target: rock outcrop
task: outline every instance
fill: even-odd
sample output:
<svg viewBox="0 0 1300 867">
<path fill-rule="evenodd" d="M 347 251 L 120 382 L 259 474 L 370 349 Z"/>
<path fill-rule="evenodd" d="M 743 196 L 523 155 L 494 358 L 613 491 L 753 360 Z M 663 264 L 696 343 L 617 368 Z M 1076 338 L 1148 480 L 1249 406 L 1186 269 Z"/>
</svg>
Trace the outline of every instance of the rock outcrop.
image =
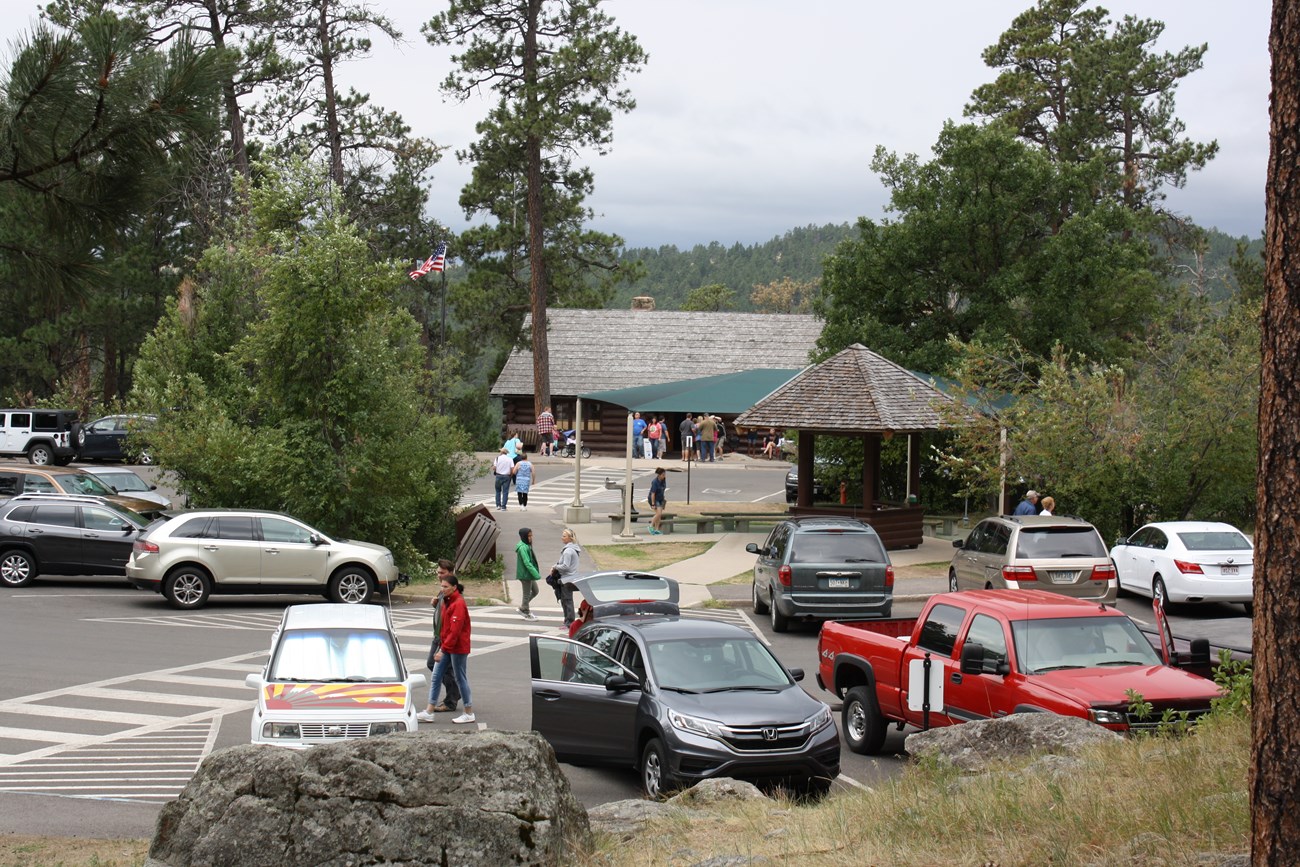
<svg viewBox="0 0 1300 867">
<path fill-rule="evenodd" d="M 534 732 L 488 732 L 468 734 L 413 733 L 341 742 L 300 752 L 271 746 L 244 745 L 217 752 L 208 757 L 180 796 L 162 809 L 149 853 L 149 867 L 285 867 L 337 865 L 551 865 L 565 863 L 573 846 L 588 843 L 589 822 L 546 742 Z"/>
<path fill-rule="evenodd" d="M 1073 755 L 1092 743 L 1119 740 L 1122 736 L 1081 718 L 1047 713 L 1020 713 L 997 719 L 977 721 L 915 733 L 908 736 L 905 742 L 906 751 L 915 758 L 933 757 L 968 773 L 979 773 L 1002 765 L 1008 760 L 1039 753 L 1058 755 Z"/>
</svg>

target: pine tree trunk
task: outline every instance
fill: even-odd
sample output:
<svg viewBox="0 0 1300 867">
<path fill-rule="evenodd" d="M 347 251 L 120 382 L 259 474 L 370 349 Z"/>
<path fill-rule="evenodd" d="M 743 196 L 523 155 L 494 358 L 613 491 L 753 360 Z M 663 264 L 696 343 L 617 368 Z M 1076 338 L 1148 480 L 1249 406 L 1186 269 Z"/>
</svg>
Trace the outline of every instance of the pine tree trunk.
<svg viewBox="0 0 1300 867">
<path fill-rule="evenodd" d="M 1256 527 L 1253 714 L 1253 751 L 1249 782 L 1252 813 L 1252 863 L 1258 865 L 1290 865 L 1300 863 L 1300 754 L 1300 507 L 1300 325 L 1300 105 L 1300 2 L 1275 0 L 1270 38 L 1273 89 L 1271 109 L 1270 151 L 1266 197 L 1266 286 L 1261 326 L 1262 356 L 1259 413 L 1260 457 Z"/>
</svg>

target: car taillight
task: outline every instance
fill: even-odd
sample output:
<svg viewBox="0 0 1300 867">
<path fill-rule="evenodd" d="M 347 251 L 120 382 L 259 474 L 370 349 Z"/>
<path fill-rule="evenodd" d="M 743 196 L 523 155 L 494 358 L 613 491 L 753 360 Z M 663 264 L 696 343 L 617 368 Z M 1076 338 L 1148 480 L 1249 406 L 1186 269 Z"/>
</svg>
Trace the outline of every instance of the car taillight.
<svg viewBox="0 0 1300 867">
<path fill-rule="evenodd" d="M 792 570 L 790 566 L 786 565 L 781 567 L 778 572 L 778 577 L 779 581 L 784 587 L 792 587 Z"/>
<path fill-rule="evenodd" d="M 885 588 L 894 588 L 895 576 L 892 565 L 887 565 L 885 573 Z"/>
<path fill-rule="evenodd" d="M 1094 565 L 1090 576 L 1090 580 L 1097 581 L 1108 581 L 1117 577 L 1115 566 L 1111 563 Z"/>
<path fill-rule="evenodd" d="M 132 547 L 134 552 L 145 553 L 159 553 L 160 549 L 158 545 L 149 541 L 143 540 L 136 540 Z"/>
<path fill-rule="evenodd" d="M 1021 565 L 1004 565 L 1001 570 L 1004 580 L 1020 582 L 1037 580 L 1037 576 L 1033 566 Z"/>
<path fill-rule="evenodd" d="M 1199 564 L 1174 559 L 1174 563 L 1176 568 L 1181 572 L 1185 574 L 1204 574 L 1202 568 Z"/>
</svg>

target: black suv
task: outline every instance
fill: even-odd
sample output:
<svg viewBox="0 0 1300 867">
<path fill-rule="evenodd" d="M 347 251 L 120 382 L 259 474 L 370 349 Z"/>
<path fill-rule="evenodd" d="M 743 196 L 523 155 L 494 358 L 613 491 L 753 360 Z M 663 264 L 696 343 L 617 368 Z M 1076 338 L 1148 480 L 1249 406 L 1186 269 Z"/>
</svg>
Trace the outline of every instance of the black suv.
<svg viewBox="0 0 1300 867">
<path fill-rule="evenodd" d="M 840 741 L 828 705 L 808 695 L 798 684 L 803 670 L 786 668 L 750 630 L 733 623 L 679 616 L 677 584 L 670 579 L 651 574 L 614 572 L 589 575 L 574 582 L 591 616 L 571 639 L 550 635 L 531 635 L 532 727 L 548 741 L 563 762 L 637 767 L 645 794 L 656 799 L 707 778 L 726 777 L 781 784 L 806 794 L 824 794 L 840 772 Z"/>
<path fill-rule="evenodd" d="M 21 494 L 0 505 L 0 587 L 23 587 L 39 575 L 124 575 L 126 562 L 145 524 L 138 516 L 98 497 L 51 494 Z"/>
<path fill-rule="evenodd" d="M 67 465 L 75 457 L 79 427 L 76 410 L 26 409 L 0 409 L 0 455 L 25 455 L 30 463 L 37 465 Z"/>
<path fill-rule="evenodd" d="M 888 618 L 892 612 L 894 573 L 883 543 L 873 528 L 857 520 L 835 517 L 799 517 L 786 519 L 774 527 L 763 545 L 747 544 L 746 551 L 757 555 L 752 584 L 752 605 L 755 615 L 769 614 L 775 632 L 785 632 L 793 618 L 818 620 Z"/>
<path fill-rule="evenodd" d="M 152 457 L 146 444 L 142 439 L 142 434 L 158 421 L 154 415 L 125 414 L 102 417 L 80 427 L 76 433 L 77 457 L 82 460 L 96 459 L 103 460 L 134 460 L 143 465 L 152 464 Z M 126 448 L 129 437 L 133 448 Z"/>
</svg>

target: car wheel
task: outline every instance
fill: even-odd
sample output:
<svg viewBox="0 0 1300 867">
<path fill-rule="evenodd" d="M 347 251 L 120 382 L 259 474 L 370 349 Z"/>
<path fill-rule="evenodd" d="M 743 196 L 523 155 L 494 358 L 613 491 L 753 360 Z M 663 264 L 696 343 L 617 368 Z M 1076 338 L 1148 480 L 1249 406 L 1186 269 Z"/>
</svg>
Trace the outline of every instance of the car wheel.
<svg viewBox="0 0 1300 867">
<path fill-rule="evenodd" d="M 150 453 L 145 450 L 138 455 L 138 463 L 145 466 L 152 465 L 154 461 Z"/>
<path fill-rule="evenodd" d="M 37 569 L 35 561 L 30 554 L 22 551 L 12 550 L 0 555 L 0 581 L 5 587 L 16 588 L 23 587 L 30 583 L 37 576 Z"/>
<path fill-rule="evenodd" d="M 1253 602 L 1246 602 L 1242 603 L 1245 613 L 1247 617 L 1253 617 Z"/>
<path fill-rule="evenodd" d="M 162 589 L 164 597 L 176 608 L 184 610 L 201 608 L 206 602 L 212 590 L 209 576 L 200 568 L 189 566 L 183 566 L 174 570 L 165 578 Z"/>
<path fill-rule="evenodd" d="M 86 438 L 86 436 L 84 428 L 78 428 L 76 435 L 77 443 L 79 447 L 84 447 Z"/>
<path fill-rule="evenodd" d="M 787 504 L 791 504 L 795 503 L 797 499 L 797 495 L 794 495 L 787 491 L 786 496 L 786 500 Z"/>
<path fill-rule="evenodd" d="M 1161 603 L 1163 609 L 1168 610 L 1169 604 L 1166 587 L 1161 576 L 1156 574 L 1153 581 L 1152 590 L 1152 599 L 1158 599 Z"/>
<path fill-rule="evenodd" d="M 30 447 L 27 453 L 28 460 L 32 465 L 45 466 L 53 463 L 54 456 L 49 446 L 44 444 L 37 444 Z"/>
<path fill-rule="evenodd" d="M 762 601 L 757 580 L 752 582 L 752 609 L 755 614 L 761 616 L 769 613 L 768 605 Z"/>
<path fill-rule="evenodd" d="M 886 735 L 886 723 L 880 712 L 875 694 L 870 686 L 859 686 L 849 690 L 845 698 L 842 711 L 842 729 L 846 743 L 853 752 L 866 755 L 875 755 L 880 752 Z"/>
<path fill-rule="evenodd" d="M 373 594 L 373 587 L 369 575 L 364 571 L 355 567 L 341 569 L 330 581 L 330 596 L 336 603 L 359 604 L 368 602 Z"/>
<path fill-rule="evenodd" d="M 770 601 L 770 619 L 772 628 L 774 632 L 781 633 L 787 632 L 790 624 L 790 618 L 781 613 L 776 603 L 776 596 L 774 592 Z"/>
<path fill-rule="evenodd" d="M 948 588 L 949 592 L 957 592 L 958 588 L 957 577 L 954 570 L 950 569 L 948 579 Z"/>
<path fill-rule="evenodd" d="M 649 740 L 644 749 L 641 762 L 641 780 L 644 793 L 651 800 L 659 801 L 678 788 L 678 783 L 671 773 L 666 751 L 661 740 L 656 738 Z"/>
</svg>

